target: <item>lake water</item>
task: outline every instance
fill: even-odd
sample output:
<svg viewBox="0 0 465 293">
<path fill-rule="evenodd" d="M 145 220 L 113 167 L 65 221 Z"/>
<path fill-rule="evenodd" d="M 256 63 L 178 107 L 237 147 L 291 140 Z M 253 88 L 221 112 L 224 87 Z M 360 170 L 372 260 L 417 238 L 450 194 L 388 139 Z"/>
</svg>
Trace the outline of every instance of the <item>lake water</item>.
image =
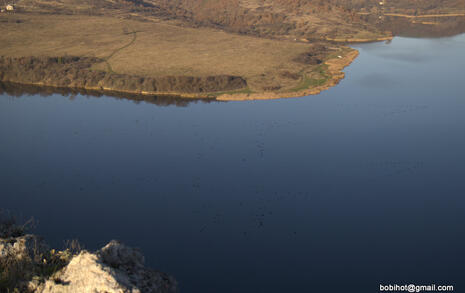
<svg viewBox="0 0 465 293">
<path fill-rule="evenodd" d="M 379 292 L 379 284 L 454 284 L 457 292 L 464 292 L 465 251 L 465 34 L 449 38 L 429 39 L 395 38 L 390 44 L 380 43 L 357 45 L 361 56 L 346 70 L 346 78 L 337 86 L 319 95 L 293 99 L 242 102 L 180 103 L 184 107 L 165 106 L 108 97 L 26 95 L 14 97 L 4 93 L 0 97 L 0 181 L 1 207 L 27 218 L 32 215 L 39 221 L 35 231 L 60 248 L 64 239 L 78 238 L 88 249 L 97 249 L 113 238 L 141 248 L 150 266 L 174 275 L 180 283 L 181 292 L 267 292 Z"/>
</svg>

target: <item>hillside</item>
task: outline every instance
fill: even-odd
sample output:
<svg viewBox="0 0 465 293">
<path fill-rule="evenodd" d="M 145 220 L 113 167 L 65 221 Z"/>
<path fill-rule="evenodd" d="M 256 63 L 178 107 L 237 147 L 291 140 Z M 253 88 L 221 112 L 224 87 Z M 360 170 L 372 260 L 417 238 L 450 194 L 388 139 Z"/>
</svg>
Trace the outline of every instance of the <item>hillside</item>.
<svg viewBox="0 0 465 293">
<path fill-rule="evenodd" d="M 53 1 L 47 0 L 18 0 L 18 6 L 25 11 L 34 12 L 68 14 L 108 15 L 126 18 L 144 20 L 151 20 L 158 18 L 174 22 L 179 25 L 196 27 L 203 26 L 219 28 L 229 32 L 239 33 L 269 38 L 304 39 L 312 40 L 329 38 L 354 38 L 373 39 L 388 35 L 377 28 L 369 25 L 357 13 L 352 12 L 341 6 L 328 4 L 324 1 L 254 0 L 130 0 L 86 0 L 82 1 L 70 0 Z"/>
<path fill-rule="evenodd" d="M 300 96 L 302 91 L 322 85 L 339 74 L 328 72 L 325 62 L 334 58 L 341 59 L 351 50 L 344 47 L 333 46 L 323 43 L 310 43 L 260 38 L 228 33 L 216 29 L 184 27 L 171 24 L 167 21 L 144 21 L 105 16 L 17 13 L 3 18 L 6 22 L 0 22 L 0 29 L 6 33 L 0 35 L 0 81 L 48 86 L 81 88 L 93 90 L 109 90 L 132 93 L 181 95 L 187 97 L 209 97 L 235 93 L 258 93 L 273 92 L 283 96 Z"/>
<path fill-rule="evenodd" d="M 60 87 L 73 87 L 91 90 L 114 90 L 128 93 L 173 94 L 191 97 L 210 97 L 223 95 L 223 99 L 237 99 L 230 94 L 240 95 L 240 99 L 249 99 L 243 94 L 258 98 L 267 97 L 286 97 L 315 94 L 335 84 L 343 77 L 339 72 L 356 57 L 352 50 L 337 43 L 377 41 L 391 39 L 393 35 L 434 36 L 465 32 L 465 4 L 455 0 L 419 0 L 415 1 L 397 0 L 378 1 L 358 0 L 103 0 L 18 0 L 15 13 L 0 13 L 1 44 L 0 55 L 4 57 L 1 65 L 0 80 L 11 82 Z M 81 61 L 64 64 L 52 60 L 67 60 L 71 57 Z"/>
<path fill-rule="evenodd" d="M 364 0 L 206 0 L 60 0 L 19 0 L 16 5 L 23 10 L 38 13 L 103 15 L 136 20 L 150 21 L 162 19 L 183 26 L 197 27 L 202 26 L 217 28 L 230 32 L 252 35 L 261 37 L 297 40 L 332 40 L 336 39 L 347 40 L 374 40 L 396 34 L 402 34 L 401 27 L 405 27 L 405 31 L 445 31 L 462 32 L 463 23 L 465 18 L 465 2 L 458 0 L 386 0 L 382 1 Z M 402 18 L 410 18 L 407 22 Z M 427 17 L 431 15 L 441 17 Z M 420 17 L 421 21 L 416 20 Z"/>
</svg>

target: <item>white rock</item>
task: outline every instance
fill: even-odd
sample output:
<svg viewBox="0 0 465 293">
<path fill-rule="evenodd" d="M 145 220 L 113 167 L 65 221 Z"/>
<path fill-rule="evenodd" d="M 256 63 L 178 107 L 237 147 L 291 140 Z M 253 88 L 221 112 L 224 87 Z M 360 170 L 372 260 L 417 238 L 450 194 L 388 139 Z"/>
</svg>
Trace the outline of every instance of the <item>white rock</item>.
<svg viewBox="0 0 465 293">
<path fill-rule="evenodd" d="M 177 292 L 177 283 L 174 278 L 166 274 L 148 269 L 143 266 L 144 258 L 138 250 L 128 247 L 116 241 L 112 241 L 97 253 L 92 253 L 85 251 L 74 257 L 67 266 L 47 280 L 37 291 L 43 293 L 111 293 L 173 293 Z"/>
<path fill-rule="evenodd" d="M 126 293 L 128 292 L 137 293 L 141 291 L 131 289 L 130 282 L 126 275 L 118 272 L 114 269 L 102 263 L 96 255 L 88 252 L 81 252 L 78 256 L 74 257 L 71 261 L 63 270 L 46 281 L 42 293 L 54 292 L 57 293 L 71 293 L 75 292 L 90 293 L 102 292 L 111 293 Z"/>
</svg>

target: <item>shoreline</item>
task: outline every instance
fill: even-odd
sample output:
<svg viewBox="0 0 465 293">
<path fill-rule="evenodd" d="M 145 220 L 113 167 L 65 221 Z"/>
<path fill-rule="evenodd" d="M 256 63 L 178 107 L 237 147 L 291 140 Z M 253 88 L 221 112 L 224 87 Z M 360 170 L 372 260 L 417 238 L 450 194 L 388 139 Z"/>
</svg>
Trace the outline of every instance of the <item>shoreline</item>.
<svg viewBox="0 0 465 293">
<path fill-rule="evenodd" d="M 116 89 L 108 87 L 94 86 L 59 86 L 42 82 L 28 82 L 8 80 L 2 80 L 2 82 L 7 82 L 19 85 L 27 85 L 48 88 L 95 91 L 103 94 L 108 93 L 127 94 L 145 96 L 163 96 L 190 99 L 211 99 L 219 101 L 234 101 L 257 100 L 263 100 L 287 98 L 294 98 L 318 94 L 336 85 L 345 77 L 345 73 L 341 71 L 353 62 L 359 54 L 356 49 L 351 48 L 348 52 L 340 58 L 332 58 L 323 62 L 327 67 L 327 73 L 331 76 L 324 84 L 298 91 L 292 92 L 286 92 L 280 93 L 274 92 L 252 93 L 234 93 L 234 91 L 240 92 L 247 88 L 233 90 L 228 94 L 216 94 L 215 92 L 203 93 L 186 93 L 166 91 L 154 91 L 132 90 Z"/>
<path fill-rule="evenodd" d="M 359 54 L 358 50 L 351 48 L 349 52 L 340 58 L 333 58 L 324 62 L 328 67 L 327 72 L 331 75 L 330 79 L 323 84 L 318 86 L 299 91 L 293 92 L 275 93 L 271 92 L 267 93 L 241 94 L 225 94 L 217 97 L 216 100 L 223 101 L 240 101 L 261 100 L 265 100 L 289 98 L 294 98 L 312 95 L 316 95 L 338 84 L 345 76 L 345 74 L 342 70 L 348 66 L 357 58 Z"/>
<path fill-rule="evenodd" d="M 342 38 L 332 38 L 326 37 L 325 40 L 328 41 L 339 43 L 347 43 L 351 44 L 364 43 L 369 43 L 385 41 L 390 41 L 395 37 L 391 35 L 391 36 L 382 37 L 374 38 L 369 38 L 365 39 L 361 38 L 350 38 L 346 39 Z"/>
<path fill-rule="evenodd" d="M 122 74 L 114 73 L 91 69 L 94 64 L 102 63 L 102 59 L 90 57 L 67 56 L 63 57 L 48 57 L 44 56 L 34 57 L 6 57 L 0 56 L 0 81 L 24 85 L 62 89 L 95 91 L 124 94 L 150 96 L 172 96 L 188 98 L 213 98 L 222 91 L 231 93 L 247 89 L 247 82 L 242 77 L 229 75 L 195 76 L 173 76 L 169 75 L 156 77 Z"/>
<path fill-rule="evenodd" d="M 170 25 L 132 22 L 124 25 L 115 22 L 113 18 L 88 18 L 56 16 L 49 19 L 38 14 L 29 19 L 21 18 L 21 28 L 11 25 L 15 32 L 4 38 L 6 42 L 19 43 L 0 53 L 0 81 L 39 87 L 101 92 L 110 95 L 167 96 L 188 99 L 214 99 L 219 101 L 287 98 L 314 95 L 337 84 L 344 76 L 340 71 L 351 63 L 358 55 L 346 44 L 390 40 L 392 36 L 387 33 L 361 34 L 339 38 L 315 40 L 301 39 L 295 40 L 266 39 L 203 29 L 199 31 Z M 72 55 L 61 52 L 50 52 L 50 44 L 37 38 L 37 47 L 31 52 L 22 46 L 20 42 L 30 40 L 18 32 L 30 30 L 39 34 L 53 34 L 54 30 L 36 29 L 40 23 L 48 28 L 65 20 L 69 20 L 72 31 L 66 41 L 54 38 L 50 39 L 63 44 L 57 48 L 70 48 Z M 101 25 L 97 31 L 105 46 L 84 47 L 71 36 L 78 35 L 91 44 L 94 37 L 83 36 L 83 31 L 89 33 L 95 30 L 89 23 Z M 181 44 L 197 44 L 206 38 L 211 41 L 220 41 L 227 44 L 213 49 L 206 44 L 190 49 L 178 49 L 190 47 Z M 167 41 L 170 35 L 180 35 L 175 40 Z M 130 48 L 112 58 L 118 52 L 130 45 Z M 151 37 L 157 32 L 165 32 L 156 38 Z M 18 48 L 19 53 L 11 49 Z M 129 30 L 132 38 L 128 39 Z M 122 27 L 123 35 L 118 29 Z M 173 41 L 179 45 L 173 46 Z M 107 25 L 113 29 L 108 30 Z"/>
<path fill-rule="evenodd" d="M 163 96 L 176 98 L 195 99 L 214 99 L 210 93 L 210 95 L 200 94 L 178 93 L 172 92 L 138 91 L 116 89 L 105 87 L 90 87 L 86 86 L 82 87 L 68 86 L 58 86 L 42 83 L 44 82 L 30 82 L 4 81 L 0 81 L 1 82 L 20 85 L 41 87 L 45 88 L 66 89 L 79 91 L 80 90 L 91 91 L 98 92 L 104 94 L 108 93 L 137 95 L 138 96 Z"/>
</svg>

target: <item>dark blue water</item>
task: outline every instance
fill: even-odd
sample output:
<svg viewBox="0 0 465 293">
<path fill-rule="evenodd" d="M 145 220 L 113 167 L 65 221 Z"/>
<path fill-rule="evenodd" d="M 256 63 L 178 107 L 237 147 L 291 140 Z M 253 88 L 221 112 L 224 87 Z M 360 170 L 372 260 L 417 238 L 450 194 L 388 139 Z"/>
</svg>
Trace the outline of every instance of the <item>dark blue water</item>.
<svg viewBox="0 0 465 293">
<path fill-rule="evenodd" d="M 191 103 L 185 107 L 159 106 L 106 97 L 20 96 L 0 95 L 0 181 L 1 207 L 39 220 L 37 231 L 59 248 L 64 239 L 77 238 L 90 249 L 98 248 L 113 238 L 142 249 L 150 266 L 171 273 L 178 279 L 182 292 L 281 292 L 379 292 L 379 284 L 438 284 L 455 285 L 455 292 L 465 292 L 465 57 L 465 35 L 440 39 L 417 39 L 397 38 L 390 44 L 382 43 L 359 45 L 360 56 L 346 71 L 346 78 L 337 86 L 317 96 L 269 101 L 214 103 Z"/>
</svg>

